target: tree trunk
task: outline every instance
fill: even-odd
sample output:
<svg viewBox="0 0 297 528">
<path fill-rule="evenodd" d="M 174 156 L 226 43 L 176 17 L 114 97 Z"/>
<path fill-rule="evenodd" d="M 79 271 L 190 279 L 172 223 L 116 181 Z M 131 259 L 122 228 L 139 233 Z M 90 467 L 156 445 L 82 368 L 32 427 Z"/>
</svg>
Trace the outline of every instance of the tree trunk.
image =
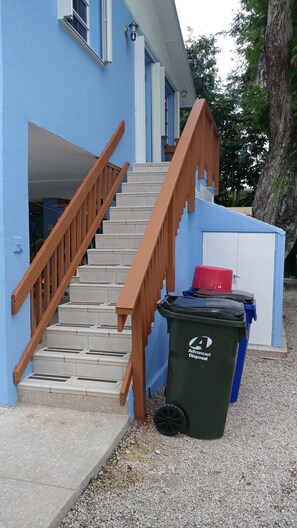
<svg viewBox="0 0 297 528">
<path fill-rule="evenodd" d="M 286 255 L 292 249 L 297 237 L 297 201 L 296 164 L 292 158 L 295 150 L 294 139 L 294 128 L 292 110 L 292 101 L 291 84 L 289 72 L 293 26 L 292 21 L 294 0 L 269 0 L 267 25 L 266 29 L 264 54 L 265 60 L 265 79 L 269 102 L 270 142 L 267 162 L 259 181 L 256 192 L 253 209 L 253 216 L 263 221 L 280 227 L 286 231 Z"/>
</svg>

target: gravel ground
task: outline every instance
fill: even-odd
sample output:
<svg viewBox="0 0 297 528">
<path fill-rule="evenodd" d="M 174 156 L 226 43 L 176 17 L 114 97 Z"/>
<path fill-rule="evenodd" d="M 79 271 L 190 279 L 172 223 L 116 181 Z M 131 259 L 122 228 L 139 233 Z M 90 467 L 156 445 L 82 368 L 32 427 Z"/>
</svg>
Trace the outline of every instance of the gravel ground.
<svg viewBox="0 0 297 528">
<path fill-rule="evenodd" d="M 149 402 L 149 419 L 145 424 L 134 423 L 112 457 L 90 484 L 61 524 L 59 528 L 122 528 L 131 527 L 154 528 L 160 527 L 179 528 L 274 528 L 297 527 L 297 429 L 296 425 L 297 393 L 297 281 L 289 278 L 286 282 L 284 316 L 289 354 L 286 360 L 267 360 L 247 358 L 244 376 L 238 403 L 230 405 L 224 437 L 220 440 L 202 441 L 182 435 L 167 437 L 158 434 L 152 422 L 152 414 L 164 399 L 162 391 Z"/>
</svg>

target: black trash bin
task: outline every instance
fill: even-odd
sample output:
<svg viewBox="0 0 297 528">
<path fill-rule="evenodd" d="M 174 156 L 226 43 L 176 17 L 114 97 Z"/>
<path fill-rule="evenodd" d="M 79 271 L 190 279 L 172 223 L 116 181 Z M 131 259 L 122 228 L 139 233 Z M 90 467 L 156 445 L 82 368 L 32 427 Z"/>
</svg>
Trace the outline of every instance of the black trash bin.
<svg viewBox="0 0 297 528">
<path fill-rule="evenodd" d="M 214 439 L 223 436 L 230 397 L 239 341 L 246 331 L 245 326 L 245 313 L 243 304 L 231 300 L 219 299 L 180 297 L 167 295 L 158 305 L 158 310 L 167 320 L 170 337 L 169 348 L 168 376 L 166 390 L 166 404 L 158 408 L 154 416 L 154 422 L 159 432 L 166 435 L 174 435 L 182 431 L 192 437 L 203 439 Z"/>
<path fill-rule="evenodd" d="M 224 291 L 218 290 L 208 290 L 191 288 L 188 290 L 183 292 L 183 295 L 187 297 L 198 297 L 203 298 L 207 297 L 214 298 L 222 298 L 240 302 L 244 305 L 246 317 L 246 336 L 243 336 L 239 345 L 237 359 L 230 398 L 230 402 L 233 403 L 237 401 L 240 389 L 240 386 L 243 372 L 251 325 L 253 320 L 257 321 L 256 306 L 256 302 L 253 293 L 237 290 Z"/>
</svg>

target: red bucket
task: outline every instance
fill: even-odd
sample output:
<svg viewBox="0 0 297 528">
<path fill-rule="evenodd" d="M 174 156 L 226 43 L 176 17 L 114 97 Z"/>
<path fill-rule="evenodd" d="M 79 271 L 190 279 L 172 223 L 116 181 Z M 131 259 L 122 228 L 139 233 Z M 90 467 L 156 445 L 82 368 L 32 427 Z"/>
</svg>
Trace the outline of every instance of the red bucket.
<svg viewBox="0 0 297 528">
<path fill-rule="evenodd" d="M 199 289 L 203 289 L 220 290 L 227 291 L 232 290 L 232 286 L 233 270 L 224 268 L 215 267 L 209 266 L 199 265 L 195 267 L 192 285 L 193 288 Z"/>
</svg>

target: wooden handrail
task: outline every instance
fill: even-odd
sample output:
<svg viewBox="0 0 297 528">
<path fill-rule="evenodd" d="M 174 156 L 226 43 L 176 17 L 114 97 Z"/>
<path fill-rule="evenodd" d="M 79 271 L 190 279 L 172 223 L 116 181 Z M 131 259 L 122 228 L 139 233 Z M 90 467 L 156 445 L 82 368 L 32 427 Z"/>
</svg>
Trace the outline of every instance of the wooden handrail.
<svg viewBox="0 0 297 528">
<path fill-rule="evenodd" d="M 14 371 L 14 382 L 18 383 L 39 342 L 46 328 L 50 322 L 65 291 L 103 219 L 129 167 L 129 163 L 125 163 L 122 169 L 108 162 L 123 134 L 126 126 L 122 121 L 107 144 L 100 156 L 89 172 L 36 256 L 22 279 L 13 292 L 11 298 L 12 314 L 16 314 L 30 293 L 31 303 L 31 338 Z"/>
<path fill-rule="evenodd" d="M 174 156 L 157 199 L 151 216 L 121 293 L 116 306 L 116 310 L 118 318 L 118 331 L 122 331 L 128 315 L 132 316 L 132 347 L 131 360 L 122 384 L 120 400 L 122 405 L 126 400 L 131 381 L 133 378 L 134 402 L 134 410 L 136 419 L 145 419 L 146 415 L 145 390 L 145 348 L 154 318 L 157 303 L 165 278 L 167 291 L 175 291 L 175 238 L 179 224 L 186 202 L 188 202 L 188 212 L 194 211 L 195 205 L 195 183 L 197 168 L 199 172 L 198 177 L 204 179 L 205 169 L 207 173 L 207 186 L 214 186 L 215 192 L 218 192 L 219 173 L 219 134 L 206 101 L 202 100 L 197 100 L 194 105 L 176 149 Z"/>
</svg>

